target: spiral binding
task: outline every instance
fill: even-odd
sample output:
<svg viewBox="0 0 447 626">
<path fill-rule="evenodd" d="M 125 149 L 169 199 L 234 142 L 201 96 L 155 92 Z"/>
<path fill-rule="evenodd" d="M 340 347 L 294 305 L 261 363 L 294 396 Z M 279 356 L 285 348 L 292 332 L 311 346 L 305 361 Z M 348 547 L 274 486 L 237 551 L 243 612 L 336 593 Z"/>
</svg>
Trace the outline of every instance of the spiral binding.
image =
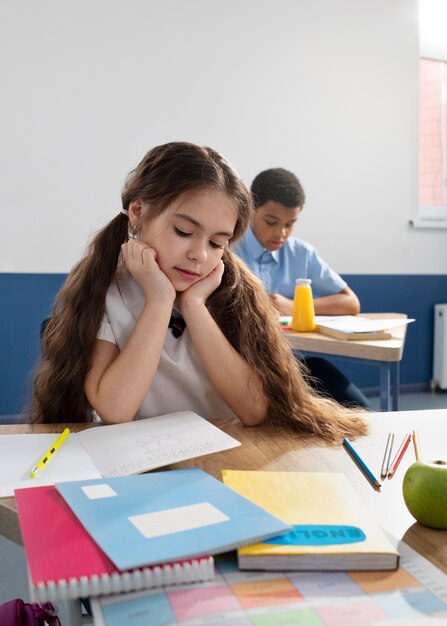
<svg viewBox="0 0 447 626">
<path fill-rule="evenodd" d="M 33 602 L 55 601 L 141 590 L 173 585 L 211 580 L 214 576 L 214 561 L 212 556 L 182 562 L 153 566 L 122 572 L 115 572 L 111 575 L 105 574 L 100 576 L 94 575 L 89 578 L 83 576 L 78 579 L 72 578 L 68 580 L 50 581 L 46 583 L 40 582 L 31 587 L 31 596 Z"/>
</svg>

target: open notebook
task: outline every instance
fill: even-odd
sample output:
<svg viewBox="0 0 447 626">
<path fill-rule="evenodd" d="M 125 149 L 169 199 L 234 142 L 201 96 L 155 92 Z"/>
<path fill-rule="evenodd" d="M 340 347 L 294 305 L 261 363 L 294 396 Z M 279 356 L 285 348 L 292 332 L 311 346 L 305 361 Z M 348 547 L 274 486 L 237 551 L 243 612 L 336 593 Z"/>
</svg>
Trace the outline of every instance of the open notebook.
<svg viewBox="0 0 447 626">
<path fill-rule="evenodd" d="M 316 316 L 315 321 L 317 331 L 339 339 L 350 341 L 355 340 L 377 340 L 392 339 L 392 334 L 388 331 L 408 324 L 416 320 L 407 318 L 390 318 L 372 319 L 359 316 L 343 315 L 339 316 Z"/>
<path fill-rule="evenodd" d="M 340 315 L 338 316 L 315 316 L 315 331 L 334 338 L 347 341 L 368 340 L 373 341 L 391 339 L 393 334 L 388 331 L 408 324 L 416 320 L 405 318 L 388 318 L 374 319 L 348 315 Z M 279 322 L 283 330 L 292 330 L 292 316 L 279 316 Z"/>
<path fill-rule="evenodd" d="M 48 485 L 57 482 L 135 474 L 189 459 L 239 446 L 239 442 L 190 410 L 146 419 L 112 425 L 99 425 L 77 433 L 70 433 L 40 476 L 33 479 L 29 479 L 29 471 L 57 438 L 57 434 L 39 434 L 3 435 L 0 439 L 0 497 L 12 496 L 15 488 Z"/>
</svg>

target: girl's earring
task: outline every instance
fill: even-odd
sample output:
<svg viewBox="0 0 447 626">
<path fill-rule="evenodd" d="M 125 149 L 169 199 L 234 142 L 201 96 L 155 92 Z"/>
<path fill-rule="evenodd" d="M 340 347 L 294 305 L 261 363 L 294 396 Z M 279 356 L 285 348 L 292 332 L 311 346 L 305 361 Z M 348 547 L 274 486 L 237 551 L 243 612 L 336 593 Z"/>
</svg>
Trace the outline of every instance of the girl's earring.
<svg viewBox="0 0 447 626">
<path fill-rule="evenodd" d="M 140 237 L 140 232 L 137 226 L 132 225 L 130 221 L 129 220 L 128 231 L 128 239 L 131 240 L 138 240 Z"/>
</svg>

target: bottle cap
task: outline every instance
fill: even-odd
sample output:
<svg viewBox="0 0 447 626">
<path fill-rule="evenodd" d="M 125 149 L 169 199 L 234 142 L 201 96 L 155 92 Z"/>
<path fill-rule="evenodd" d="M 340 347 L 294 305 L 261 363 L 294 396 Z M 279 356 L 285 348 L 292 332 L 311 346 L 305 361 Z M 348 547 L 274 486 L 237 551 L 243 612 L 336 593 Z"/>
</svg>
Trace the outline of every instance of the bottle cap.
<svg viewBox="0 0 447 626">
<path fill-rule="evenodd" d="M 295 282 L 296 285 L 311 285 L 311 279 L 302 278 L 298 278 Z"/>
</svg>

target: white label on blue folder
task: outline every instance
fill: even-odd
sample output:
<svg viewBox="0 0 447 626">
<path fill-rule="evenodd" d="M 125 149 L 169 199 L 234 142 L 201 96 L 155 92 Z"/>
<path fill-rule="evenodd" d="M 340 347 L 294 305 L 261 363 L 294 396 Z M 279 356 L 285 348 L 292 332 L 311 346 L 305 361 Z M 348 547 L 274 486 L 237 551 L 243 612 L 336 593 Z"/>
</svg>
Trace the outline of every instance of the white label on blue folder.
<svg viewBox="0 0 447 626">
<path fill-rule="evenodd" d="M 317 546 L 330 545 L 337 545 L 361 542 L 366 540 L 366 534 L 359 528 L 354 526 L 334 525 L 294 525 L 291 531 L 270 539 L 265 540 L 261 543 L 280 545 L 313 545 Z"/>
<path fill-rule="evenodd" d="M 90 500 L 112 497 L 118 494 L 107 484 L 96 484 L 92 485 L 83 486 L 81 489 Z"/>
<path fill-rule="evenodd" d="M 201 503 L 154 512 L 131 516 L 128 519 L 141 533 L 146 538 L 152 538 L 220 523 L 228 521 L 230 518 L 210 503 L 205 502 Z"/>
</svg>

